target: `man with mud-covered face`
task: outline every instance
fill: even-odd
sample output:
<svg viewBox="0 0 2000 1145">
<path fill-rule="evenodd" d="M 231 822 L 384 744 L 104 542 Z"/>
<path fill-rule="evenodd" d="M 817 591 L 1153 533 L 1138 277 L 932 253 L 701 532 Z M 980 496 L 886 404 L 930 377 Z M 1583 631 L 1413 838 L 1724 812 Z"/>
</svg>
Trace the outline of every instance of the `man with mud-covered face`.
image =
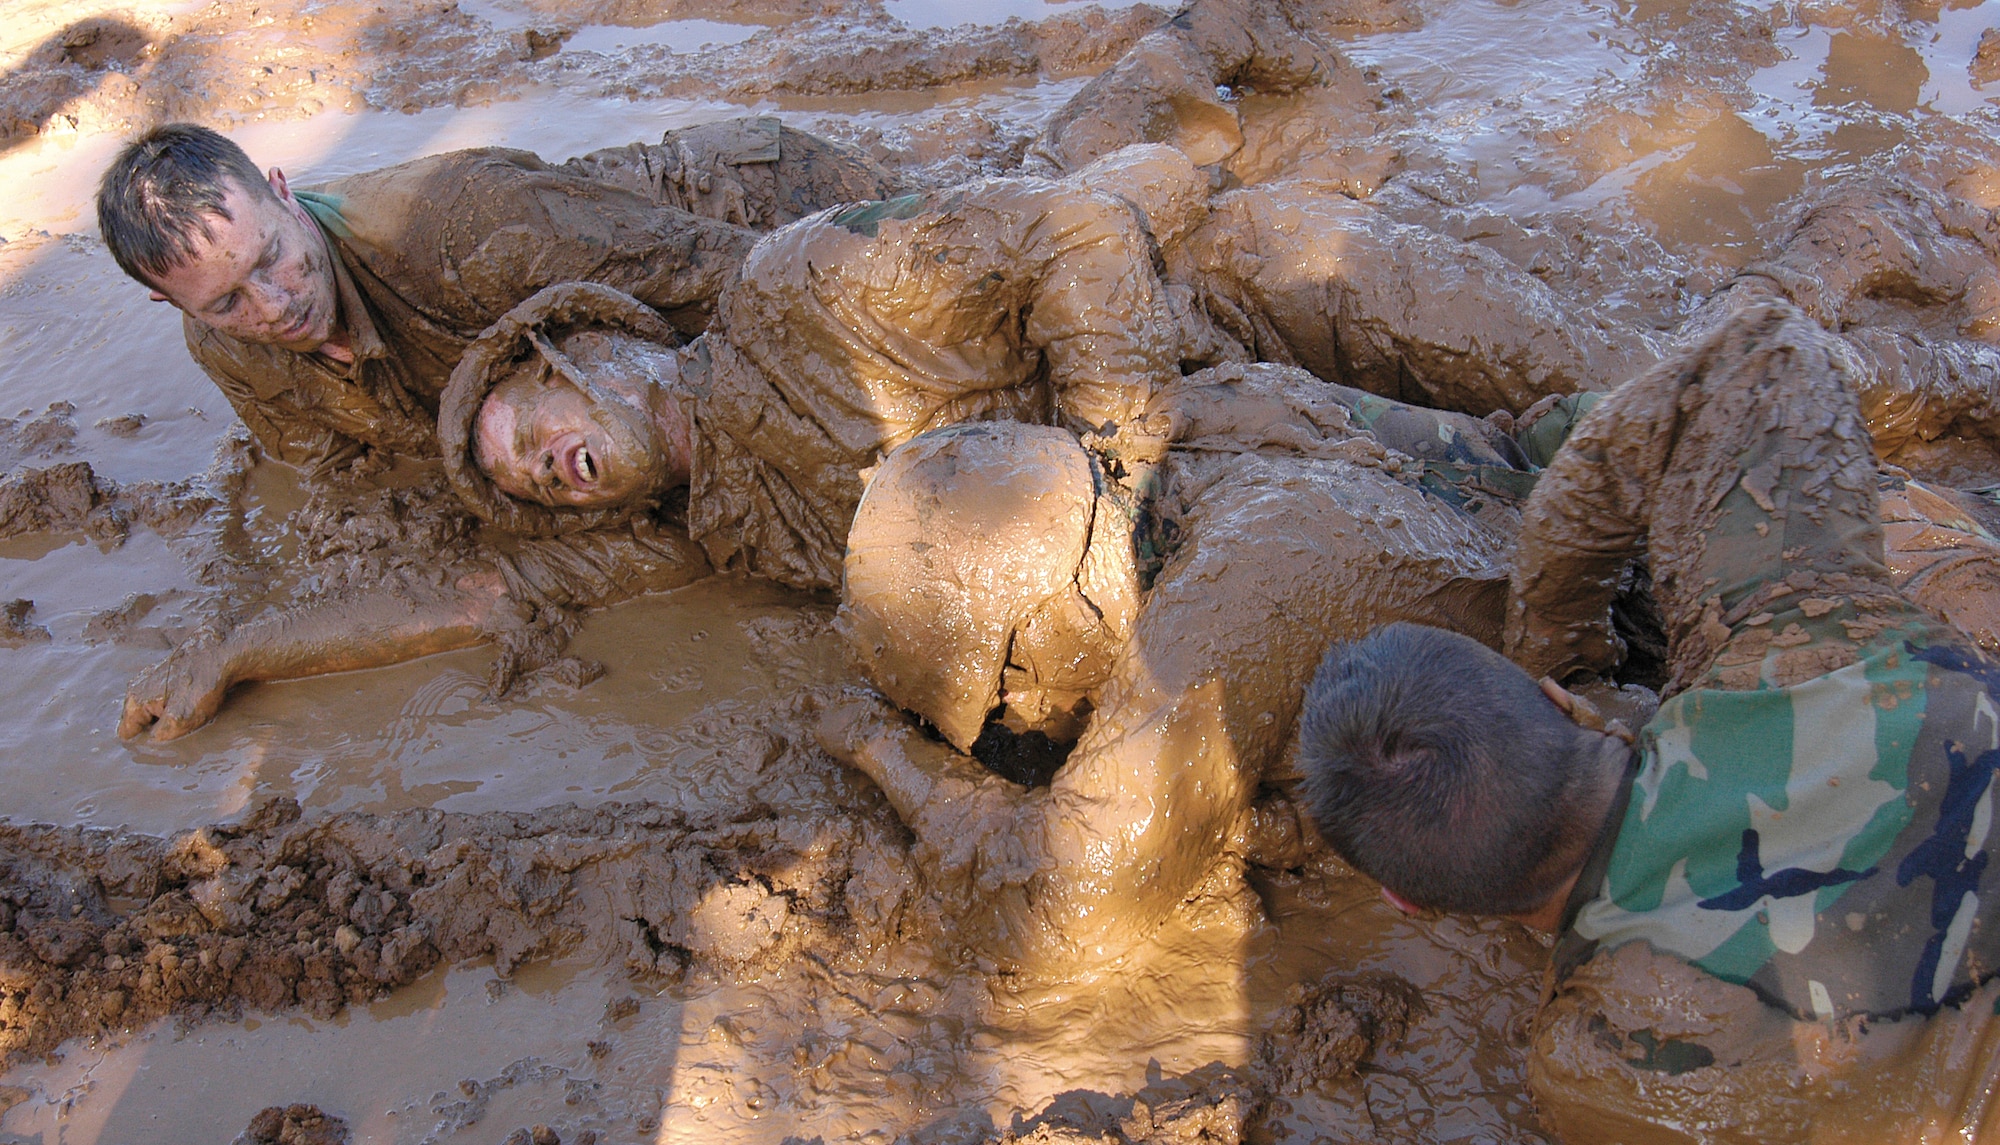
<svg viewBox="0 0 2000 1145">
<path fill-rule="evenodd" d="M 633 373 L 605 369 L 583 384 L 550 384 L 543 369 L 522 369 L 496 387 L 480 408 L 473 445 L 476 464 L 506 496 L 553 507 L 619 506 L 655 500 L 663 490 L 688 483 L 692 448 L 686 422 L 673 403 L 670 385 L 641 385 Z M 573 338 L 562 353 L 573 359 L 578 349 Z"/>
<path fill-rule="evenodd" d="M 462 363 L 440 406 L 440 436 L 455 487 L 481 517 L 528 533 L 561 533 L 643 511 L 685 485 L 688 530 L 718 568 L 738 568 L 801 588 L 827 590 L 838 586 L 840 553 L 866 468 L 899 442 L 938 425 L 999 418 L 1058 423 L 1110 459 L 1127 481 L 1152 461 L 1162 444 L 1144 418 L 1145 402 L 1193 356 L 1185 318 L 1148 257 L 1154 231 L 1180 229 L 1207 197 L 1206 177 L 1170 147 L 1142 146 L 1125 150 L 1070 181 L 995 179 L 940 193 L 855 205 L 805 219 L 763 240 L 719 300 L 714 325 L 698 339 L 664 358 L 658 376 L 618 368 L 612 358 L 526 333 L 502 334 Z M 599 293 L 592 304 L 615 311 L 621 304 Z"/>
<path fill-rule="evenodd" d="M 1991 829 L 1994 773 L 2000 766 L 2000 665 L 1903 591 L 1884 551 L 1874 459 L 1848 352 L 1791 306 L 1765 304 L 1736 311 L 1704 341 L 1621 388 L 1584 419 L 1525 505 L 1507 620 L 1507 660 L 1452 633 L 1403 624 L 1330 652 L 1307 698 L 1299 757 L 1307 806 L 1329 843 L 1404 909 L 1506 915 L 1557 935 L 1547 1003 L 1532 1028 L 1529 1076 L 1538 1107 L 1564 1140 L 1690 1140 L 1819 1140 L 1825 1125 L 1866 1141 L 1992 1134 L 2000 937 L 1984 879 L 2000 840 Z M 1649 554 L 1670 641 L 1667 699 L 1637 735 L 1598 716 L 1554 679 L 1575 669 L 1608 669 L 1618 653 L 1604 622 L 1616 568 L 1643 546 Z"/>
<path fill-rule="evenodd" d="M 243 341 L 273 345 L 297 353 L 320 353 L 335 361 L 352 363 L 348 332 L 343 328 L 331 252 L 322 232 L 291 191 L 282 171 L 273 167 L 263 181 L 244 184 L 231 179 L 206 227 L 190 236 L 186 260 L 163 269 L 155 278 L 151 298 L 171 303 L 205 327 Z"/>
<path fill-rule="evenodd" d="M 269 456 L 311 468 L 350 460 L 368 449 L 390 455 L 435 455 L 434 420 L 438 396 L 461 352 L 493 321 L 543 285 L 572 280 L 603 282 L 631 293 L 669 318 L 684 336 L 699 332 L 718 292 L 756 239 L 743 223 L 771 227 L 830 203 L 891 193 L 895 181 L 866 159 L 764 117 L 670 132 L 662 142 L 601 151 L 552 167 L 529 153 L 492 148 L 446 153 L 296 191 L 279 169 L 261 173 L 235 144 L 209 129 L 179 123 L 155 129 L 126 147 L 107 169 L 98 193 L 99 229 L 120 267 L 184 314 L 189 351 L 227 395 Z"/>
</svg>

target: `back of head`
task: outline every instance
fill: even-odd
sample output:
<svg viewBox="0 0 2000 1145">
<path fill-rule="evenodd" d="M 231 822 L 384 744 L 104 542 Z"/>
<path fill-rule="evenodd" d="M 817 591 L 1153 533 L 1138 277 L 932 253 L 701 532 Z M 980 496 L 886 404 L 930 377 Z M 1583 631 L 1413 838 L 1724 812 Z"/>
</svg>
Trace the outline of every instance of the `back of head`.
<svg viewBox="0 0 2000 1145">
<path fill-rule="evenodd" d="M 1409 901 L 1453 913 L 1516 914 L 1539 908 L 1556 892 L 1569 867 L 1551 876 L 1559 852 L 1572 845 L 1578 785 L 1586 779 L 1576 757 L 1582 745 L 1579 729 L 1544 695 L 1536 681 L 1491 649 L 1457 633 L 1401 622 L 1329 651 L 1305 697 L 1299 758 L 1306 806 L 1326 840 L 1346 861 Z"/>
<path fill-rule="evenodd" d="M 233 185 L 253 195 L 274 195 L 264 177 L 240 146 L 209 128 L 177 122 L 152 129 L 122 149 L 102 176 L 96 199 L 101 236 L 120 267 L 134 279 L 150 285 L 192 256 L 194 240 L 211 238 L 208 217 L 231 218 L 224 201 Z"/>
<path fill-rule="evenodd" d="M 1072 591 L 1090 546 L 1099 479 L 1088 455 L 1074 437 L 1059 428 L 983 421 L 925 433 L 892 451 L 873 472 L 850 529 L 839 623 L 864 673 L 896 704 L 927 719 L 961 750 L 969 750 L 999 699 L 1016 632 L 1045 604 Z"/>
</svg>

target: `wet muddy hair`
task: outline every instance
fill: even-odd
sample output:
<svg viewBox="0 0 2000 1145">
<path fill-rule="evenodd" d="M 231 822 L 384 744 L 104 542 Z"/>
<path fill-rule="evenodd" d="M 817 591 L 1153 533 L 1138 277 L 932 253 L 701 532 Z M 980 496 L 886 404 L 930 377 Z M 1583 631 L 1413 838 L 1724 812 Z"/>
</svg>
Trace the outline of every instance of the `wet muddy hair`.
<svg viewBox="0 0 2000 1145">
<path fill-rule="evenodd" d="M 193 124 L 177 123 L 156 127 L 123 147 L 102 177 L 96 199 L 101 236 L 117 263 L 129 276 L 150 286 L 192 257 L 195 238 L 212 238 L 209 217 L 233 219 L 223 203 L 233 183 L 254 195 L 274 195 L 265 177 L 239 146 L 216 131 Z"/>
<path fill-rule="evenodd" d="M 1577 835 L 1571 821 L 1587 771 L 1578 753 L 1595 753 L 1595 745 L 1518 666 L 1470 638 L 1440 629 L 1398 622 L 1361 640 L 1334 646 L 1322 663 L 1304 699 L 1299 760 L 1305 806 L 1329 845 L 1353 866 L 1415 904 L 1452 913 L 1517 915 L 1539 908 L 1557 892 L 1570 867 L 1559 860 Z"/>
</svg>

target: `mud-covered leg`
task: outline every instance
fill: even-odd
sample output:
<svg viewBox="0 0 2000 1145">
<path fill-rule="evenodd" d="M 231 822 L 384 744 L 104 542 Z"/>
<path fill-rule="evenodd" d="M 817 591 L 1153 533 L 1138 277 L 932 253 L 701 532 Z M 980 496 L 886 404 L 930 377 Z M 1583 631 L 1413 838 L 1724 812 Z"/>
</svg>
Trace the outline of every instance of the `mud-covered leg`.
<svg viewBox="0 0 2000 1145">
<path fill-rule="evenodd" d="M 1749 265 L 1691 321 L 1697 332 L 1720 322 L 1730 313 L 1774 296 L 1788 298 L 1826 329 L 1839 332 L 1856 354 L 1861 412 L 1885 458 L 1904 446 L 1955 433 L 2000 443 L 2000 297 L 1999 240 L 1985 211 L 1897 176 L 1844 180 L 1809 201 L 1771 257 Z"/>
<path fill-rule="evenodd" d="M 1850 364 L 1837 341 L 1789 305 L 1771 304 L 1735 314 L 1703 342 L 1627 384 L 1585 418 L 1542 476 L 1524 512 L 1507 636 L 1508 654 L 1533 673 L 1608 667 L 1603 650 L 1578 634 L 1604 621 L 1619 571 L 1642 547 L 1647 550 L 1672 649 L 1673 688 L 1678 690 L 1710 664 L 1733 623 L 1782 594 L 1811 591 L 1889 593 L 1876 500 L 1874 458 L 1857 409 Z"/>
<path fill-rule="evenodd" d="M 1656 361 L 1655 349 L 1639 331 L 1589 319 L 1542 282 L 1487 248 L 1392 219 L 1372 206 L 1293 183 L 1236 190 L 1216 198 L 1208 218 L 1178 247 L 1167 251 L 1170 279 L 1194 287 L 1220 323 L 1246 341 L 1259 359 L 1300 365 L 1321 377 L 1408 402 L 1482 416 L 1501 409 L 1519 415 L 1546 396 L 1609 389 Z"/>
<path fill-rule="evenodd" d="M 1236 110 L 1217 96 L 1217 86 L 1249 83 L 1266 92 L 1290 91 L 1322 80 L 1336 65 L 1333 54 L 1291 24 L 1282 4 L 1244 0 L 1196 0 L 1160 29 L 1144 37 L 1113 66 L 1086 85 L 1059 113 L 1028 153 L 1029 167 L 1052 175 L 1071 172 L 1122 147 L 1143 142 L 1163 142 L 1175 146 L 1200 166 L 1221 162 L 1241 148 L 1243 138 Z"/>
</svg>

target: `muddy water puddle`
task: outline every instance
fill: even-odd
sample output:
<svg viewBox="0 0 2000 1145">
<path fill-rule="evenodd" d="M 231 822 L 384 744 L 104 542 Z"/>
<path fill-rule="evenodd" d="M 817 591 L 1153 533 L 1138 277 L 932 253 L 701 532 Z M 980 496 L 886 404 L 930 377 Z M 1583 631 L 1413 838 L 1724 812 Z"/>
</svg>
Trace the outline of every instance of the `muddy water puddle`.
<svg viewBox="0 0 2000 1145">
<path fill-rule="evenodd" d="M 628 1140 L 978 1140 L 1067 1100 L 1104 1103 L 1217 1061 L 1242 1067 L 1290 986 L 1330 971 L 1394 971 L 1430 1000 L 1409 1033 L 1339 1085 L 1273 1106 L 1272 1121 L 1310 1139 L 1537 1140 L 1514 1050 L 1542 949 L 1508 926 L 1403 923 L 1355 879 L 1264 874 L 1249 897 L 1203 899 L 1117 970 L 1062 987 L 1010 989 L 918 943 L 817 952 L 743 978 L 643 984 L 581 955 L 530 963 L 502 980 L 488 964 L 452 966 L 328 1021 L 287 1013 L 153 1024 L 0 1077 L 0 1141 L 227 1141 L 264 1105 L 307 1100 L 346 1118 L 358 1141 L 495 1141 L 536 1122 Z M 0 714 L 0 782 L 7 819 L 170 833 L 289 796 L 311 815 L 427 808 L 465 813 L 637 801 L 723 818 L 845 802 L 888 814 L 832 763 L 799 764 L 800 695 L 847 677 L 824 601 L 722 578 L 594 614 L 571 649 L 608 669 L 583 689 L 543 681 L 495 702 L 484 694 L 490 651 L 455 652 L 390 669 L 241 690 L 211 726 L 175 744 L 122 743 L 111 733 L 126 682 L 209 617 L 225 590 L 277 602 L 302 577 L 286 518 L 303 500 L 290 471 L 260 464 L 235 503 L 171 539 L 138 527 L 125 540 L 38 533 L 0 542 L 0 600 L 27 599 L 46 638 L 0 647 L 9 703 Z M 1993 113 L 1967 66 L 2000 4 L 1911 5 L 1907 20 L 1832 5 L 1816 20 L 1778 20 L 1726 6 L 1443 0 L 1417 6 L 1406 30 L 1346 32 L 1340 46 L 1389 93 L 1383 133 L 1454 207 L 1535 228 L 1571 218 L 1620 242 L 1632 220 L 1698 288 L 1753 256 L 1784 202 L 1818 172 L 1866 167 L 1945 116 Z M 571 31 L 554 58 L 592 56 L 589 67 L 533 73 L 458 102 L 274 102 L 267 116 L 224 87 L 210 110 L 254 156 L 304 184 L 458 147 L 505 143 L 557 159 L 724 115 L 772 111 L 929 171 L 974 174 L 1052 114 L 1087 78 L 1066 73 L 729 99 L 608 96 L 596 78 L 637 61 L 747 53 L 800 17 L 786 4 L 740 4 L 692 19 L 691 8 L 465 1 L 457 10 L 498 38 L 558 19 Z M 177 316 L 123 279 L 93 236 L 89 194 L 120 133 L 81 115 L 78 126 L 0 142 L 0 412 L 8 467 L 85 461 L 117 482 L 174 481 L 207 471 L 232 432 L 229 406 L 185 357 Z M 922 34 L 1078 13 L 1079 3 L 887 0 L 881 11 Z M 34 46 L 86 14 L 77 4 L 16 3 L 0 39 L 0 70 L 20 67 Z M 128 5 L 141 23 L 197 18 L 202 5 Z"/>
</svg>

